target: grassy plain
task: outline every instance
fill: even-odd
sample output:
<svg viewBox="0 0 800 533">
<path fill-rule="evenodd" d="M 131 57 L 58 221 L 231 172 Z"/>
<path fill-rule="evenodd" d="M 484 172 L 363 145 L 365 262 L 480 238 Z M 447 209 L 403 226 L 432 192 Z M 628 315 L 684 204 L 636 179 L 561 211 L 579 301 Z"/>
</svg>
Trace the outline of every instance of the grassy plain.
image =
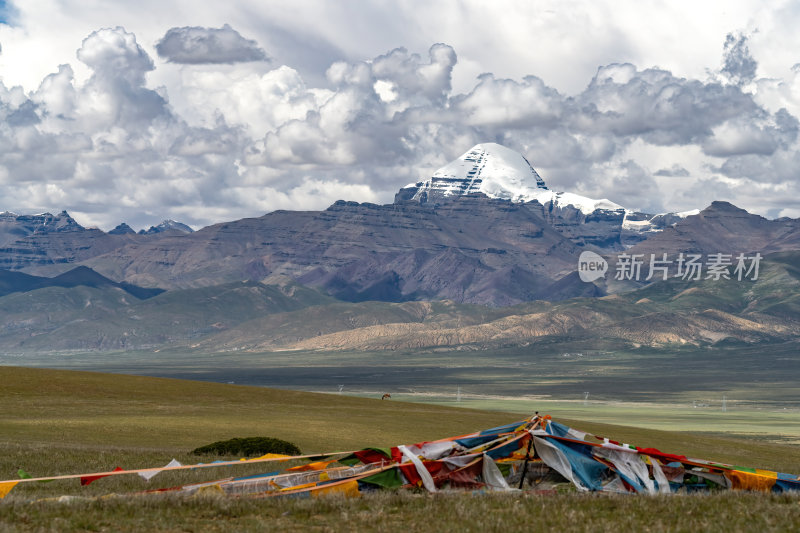
<svg viewBox="0 0 800 533">
<path fill-rule="evenodd" d="M 314 453 L 439 438 L 512 421 L 522 417 L 509 413 L 469 411 L 424 404 L 400 403 L 338 395 L 312 393 L 171 379 L 72 371 L 0 367 L 0 396 L 3 400 L 0 418 L 0 434 L 3 441 L 30 444 L 58 442 L 89 446 L 117 445 L 150 448 L 191 449 L 215 441 L 247 436 L 272 436 L 293 442 L 305 452 Z"/>
<path fill-rule="evenodd" d="M 332 394 L 316 394 L 256 387 L 107 374 L 8 367 L 0 367 L 0 477 L 13 480 L 19 467 L 36 476 L 164 465 L 173 457 L 185 463 L 198 460 L 187 452 L 200 444 L 235 436 L 270 435 L 297 443 L 304 452 L 332 451 L 412 442 L 463 433 L 518 419 L 520 415 L 506 412 L 460 409 L 432 404 L 385 401 Z M 396 493 L 369 495 L 357 500 L 248 499 L 155 495 L 96 497 L 112 493 L 122 494 L 200 480 L 253 473 L 258 465 L 245 465 L 212 470 L 165 472 L 148 483 L 134 475 L 107 478 L 81 488 L 76 480 L 21 484 L 0 504 L 0 529 L 4 531 L 257 531 L 261 530 L 360 531 L 513 531 L 534 526 L 540 530 L 588 531 L 627 530 L 676 531 L 720 529 L 731 531 L 788 531 L 800 521 L 800 498 L 796 495 L 730 494 L 646 498 L 567 494 L 520 494 L 516 495 Z M 653 430 L 558 418 L 567 424 L 628 442 L 699 457 L 790 472 L 800 472 L 800 453 L 797 446 L 744 439 Z"/>
<path fill-rule="evenodd" d="M 437 494 L 381 493 L 356 499 L 235 499 L 231 498 L 119 497 L 61 504 L 45 502 L 32 504 L 17 502 L 0 506 L 0 527 L 11 533 L 25 531 L 102 531 L 125 532 L 154 531 L 240 532 L 283 531 L 342 532 L 390 532 L 394 531 L 489 532 L 541 531 L 585 532 L 628 531 L 676 532 L 703 531 L 749 532 L 796 531 L 800 515 L 797 496 L 736 493 L 642 497 L 613 497 L 585 494 Z"/>
</svg>

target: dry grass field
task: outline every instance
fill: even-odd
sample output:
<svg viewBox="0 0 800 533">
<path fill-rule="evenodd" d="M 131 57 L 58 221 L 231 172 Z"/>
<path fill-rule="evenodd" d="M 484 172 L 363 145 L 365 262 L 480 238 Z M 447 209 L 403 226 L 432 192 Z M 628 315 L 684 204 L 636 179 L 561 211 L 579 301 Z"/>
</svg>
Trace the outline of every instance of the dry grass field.
<svg viewBox="0 0 800 533">
<path fill-rule="evenodd" d="M 39 476 L 165 465 L 173 457 L 182 462 L 197 462 L 188 452 L 199 445 L 236 436 L 271 436 L 288 440 L 310 453 L 414 442 L 468 432 L 521 418 L 518 414 L 220 384 L 108 374 L 0 367 L 0 478 L 14 479 L 18 468 Z M 663 497 L 614 497 L 586 494 L 518 494 L 454 493 L 432 495 L 408 492 L 380 493 L 356 499 L 270 499 L 200 496 L 132 495 L 139 491 L 193 481 L 270 470 L 255 464 L 215 469 L 162 473 L 148 483 L 136 476 L 109 477 L 82 488 L 76 480 L 20 484 L 0 504 L 0 531 L 261 531 L 266 530 L 351 531 L 518 531 L 523 529 L 577 531 L 606 531 L 612 528 L 636 531 L 790 531 L 800 523 L 800 496 L 733 493 Z M 767 442 L 563 420 L 580 428 L 643 446 L 656 446 L 665 451 L 796 473 L 800 464 L 800 451 L 796 446 Z"/>
</svg>

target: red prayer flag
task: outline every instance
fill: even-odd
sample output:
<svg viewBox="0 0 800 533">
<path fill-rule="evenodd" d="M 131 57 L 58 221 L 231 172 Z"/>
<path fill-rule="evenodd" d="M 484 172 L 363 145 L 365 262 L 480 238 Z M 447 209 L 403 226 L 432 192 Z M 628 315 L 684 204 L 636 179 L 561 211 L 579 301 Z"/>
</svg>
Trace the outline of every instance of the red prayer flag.
<svg viewBox="0 0 800 533">
<path fill-rule="evenodd" d="M 86 476 L 80 478 L 80 482 L 81 486 L 87 486 L 93 482 L 99 479 L 109 476 L 111 474 L 104 474 L 106 475 Z M 119 471 L 123 471 L 124 469 L 118 466 L 112 471 L 116 472 Z"/>
<path fill-rule="evenodd" d="M 643 448 L 637 447 L 637 452 L 644 454 L 660 459 L 670 461 L 683 462 L 688 460 L 686 456 L 682 455 L 678 455 L 665 453 L 657 449 L 653 448 Z"/>
</svg>

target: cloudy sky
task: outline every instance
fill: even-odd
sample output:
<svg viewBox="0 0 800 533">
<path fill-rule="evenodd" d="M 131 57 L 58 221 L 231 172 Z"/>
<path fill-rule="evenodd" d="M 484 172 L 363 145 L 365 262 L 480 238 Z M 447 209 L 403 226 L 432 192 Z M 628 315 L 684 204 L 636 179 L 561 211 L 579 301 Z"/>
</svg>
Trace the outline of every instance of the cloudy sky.
<svg viewBox="0 0 800 533">
<path fill-rule="evenodd" d="M 0 0 L 0 209 L 23 213 L 68 210 L 80 223 L 110 229 L 123 220 L 138 229 L 171 217 L 196 227 L 282 209 L 323 209 L 337 199 L 390 203 L 399 187 L 425 177 L 478 142 L 499 142 L 524 154 L 553 189 L 570 191 L 653 212 L 690 210 L 721 198 L 768 217 L 800 216 L 800 31 L 800 5 L 796 2 L 717 1 L 523 0 L 384 1 L 326 0 L 198 2 L 194 0 Z"/>
</svg>

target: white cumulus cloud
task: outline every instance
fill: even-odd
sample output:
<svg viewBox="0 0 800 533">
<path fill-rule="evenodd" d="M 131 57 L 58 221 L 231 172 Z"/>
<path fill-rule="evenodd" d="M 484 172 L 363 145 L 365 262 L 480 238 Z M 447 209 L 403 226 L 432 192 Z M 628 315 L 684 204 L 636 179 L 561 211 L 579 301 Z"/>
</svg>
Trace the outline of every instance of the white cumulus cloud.
<svg viewBox="0 0 800 533">
<path fill-rule="evenodd" d="M 798 73 L 791 71 L 784 77 L 760 78 L 759 33 L 725 33 L 717 43 L 718 57 L 702 77 L 683 76 L 666 68 L 609 61 L 584 77 L 580 89 L 567 91 L 533 68 L 518 78 L 489 71 L 477 74 L 469 84 L 454 82 L 460 65 L 475 61 L 452 45 L 434 42 L 420 49 L 395 46 L 361 58 L 331 60 L 319 78 L 304 76 L 302 66 L 246 59 L 267 56 L 259 41 L 246 39 L 232 26 L 216 27 L 203 21 L 204 26 L 178 26 L 141 41 L 129 27 L 94 28 L 76 40 L 77 52 L 53 65 L 30 89 L 0 82 L 0 210 L 34 211 L 67 209 L 82 222 L 110 229 L 124 220 L 138 229 L 171 218 L 197 226 L 278 209 L 320 209 L 338 199 L 389 203 L 399 187 L 425 177 L 478 142 L 496 141 L 524 153 L 552 188 L 608 199 L 635 209 L 684 211 L 723 199 L 763 214 L 795 213 L 800 206 L 796 171 L 800 156 L 797 133 L 800 104 Z M 156 62 L 149 42 L 161 47 L 168 62 Z"/>
</svg>

